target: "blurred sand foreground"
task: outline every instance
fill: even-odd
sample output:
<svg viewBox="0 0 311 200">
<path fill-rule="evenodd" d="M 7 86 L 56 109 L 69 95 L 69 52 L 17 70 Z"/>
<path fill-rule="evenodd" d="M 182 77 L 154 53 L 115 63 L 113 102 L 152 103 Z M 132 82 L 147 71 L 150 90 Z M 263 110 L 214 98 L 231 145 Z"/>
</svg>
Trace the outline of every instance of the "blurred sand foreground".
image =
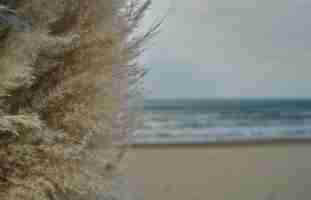
<svg viewBox="0 0 311 200">
<path fill-rule="evenodd" d="M 205 145 L 172 145 L 163 146 L 159 145 L 147 146 L 137 146 L 132 148 L 126 157 L 124 169 L 133 191 L 140 195 L 139 199 L 150 200 L 311 200 L 311 143 L 309 144 L 279 144 L 257 145 L 215 145 L 211 146 Z"/>
</svg>

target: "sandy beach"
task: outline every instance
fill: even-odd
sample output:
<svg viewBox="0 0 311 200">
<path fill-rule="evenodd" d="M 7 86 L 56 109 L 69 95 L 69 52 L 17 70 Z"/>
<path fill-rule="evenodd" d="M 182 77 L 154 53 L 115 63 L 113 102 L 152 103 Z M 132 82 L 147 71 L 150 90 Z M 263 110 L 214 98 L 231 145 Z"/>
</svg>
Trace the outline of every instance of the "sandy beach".
<svg viewBox="0 0 311 200">
<path fill-rule="evenodd" d="M 309 200 L 311 197 L 311 143 L 289 143 L 256 144 L 246 145 L 241 144 L 233 145 L 153 145 L 149 146 L 139 145 L 131 148 L 124 161 L 124 172 L 128 179 L 132 189 L 139 196 L 138 200 L 142 199 L 149 200 Z"/>
</svg>

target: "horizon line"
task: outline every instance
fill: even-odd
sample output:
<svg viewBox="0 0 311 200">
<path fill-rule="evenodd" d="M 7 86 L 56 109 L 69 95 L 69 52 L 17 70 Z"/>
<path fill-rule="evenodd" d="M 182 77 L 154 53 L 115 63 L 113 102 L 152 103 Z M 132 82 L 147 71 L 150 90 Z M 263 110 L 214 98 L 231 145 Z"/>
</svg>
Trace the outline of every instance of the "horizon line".
<svg viewBox="0 0 311 200">
<path fill-rule="evenodd" d="M 229 99 L 227 100 L 241 99 L 250 100 L 254 99 L 259 100 L 257 99 L 268 100 L 311 100 L 311 97 L 146 97 L 145 100 L 173 100 L 177 99 L 194 100 L 203 100 L 201 99 L 208 100 L 220 100 L 218 99 L 224 100 Z"/>
</svg>

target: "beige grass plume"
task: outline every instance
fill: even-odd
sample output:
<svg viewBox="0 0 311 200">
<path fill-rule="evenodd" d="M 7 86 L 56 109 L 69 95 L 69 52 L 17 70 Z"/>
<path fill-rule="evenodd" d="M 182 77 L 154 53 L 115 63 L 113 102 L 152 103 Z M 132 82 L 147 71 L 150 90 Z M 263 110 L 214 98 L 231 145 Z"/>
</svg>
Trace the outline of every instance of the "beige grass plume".
<svg viewBox="0 0 311 200">
<path fill-rule="evenodd" d="M 110 193 L 113 179 L 118 175 L 117 164 L 122 156 L 129 128 L 127 109 L 128 85 L 137 81 L 144 73 L 144 69 L 136 63 L 136 59 L 141 53 L 143 43 L 157 31 L 159 24 L 155 25 L 147 34 L 140 37 L 132 37 L 151 1 L 141 3 L 137 1 L 113 0 L 2 0 L 0 8 L 0 194 L 0 200 L 30 200 L 96 199 Z"/>
</svg>

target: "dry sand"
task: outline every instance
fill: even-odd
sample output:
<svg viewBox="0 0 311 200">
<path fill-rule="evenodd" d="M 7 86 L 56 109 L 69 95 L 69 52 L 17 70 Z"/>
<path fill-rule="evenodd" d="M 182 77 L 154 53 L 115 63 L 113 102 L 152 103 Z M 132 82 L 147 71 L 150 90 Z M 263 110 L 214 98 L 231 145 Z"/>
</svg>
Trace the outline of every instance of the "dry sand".
<svg viewBox="0 0 311 200">
<path fill-rule="evenodd" d="M 140 195 L 139 199 L 150 200 L 311 200 L 311 143 L 301 144 L 289 144 L 285 144 L 221 145 L 167 145 L 137 146 L 131 149 L 126 157 L 124 169 L 133 191 Z"/>
</svg>

